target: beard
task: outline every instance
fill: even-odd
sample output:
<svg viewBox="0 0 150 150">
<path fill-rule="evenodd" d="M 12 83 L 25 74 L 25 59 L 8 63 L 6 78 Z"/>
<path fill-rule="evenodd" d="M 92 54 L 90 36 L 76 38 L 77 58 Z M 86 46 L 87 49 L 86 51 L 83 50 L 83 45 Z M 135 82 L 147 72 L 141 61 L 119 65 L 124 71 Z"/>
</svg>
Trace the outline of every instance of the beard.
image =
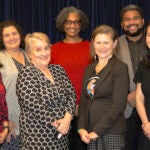
<svg viewBox="0 0 150 150">
<path fill-rule="evenodd" d="M 135 37 L 139 35 L 143 32 L 144 28 L 144 24 L 143 26 L 139 28 L 137 24 L 134 24 L 127 26 L 127 30 L 122 29 L 125 34 L 132 37 Z M 137 31 L 133 33 L 131 33 L 128 29 L 130 26 L 134 26 L 132 25 L 137 26 Z"/>
</svg>

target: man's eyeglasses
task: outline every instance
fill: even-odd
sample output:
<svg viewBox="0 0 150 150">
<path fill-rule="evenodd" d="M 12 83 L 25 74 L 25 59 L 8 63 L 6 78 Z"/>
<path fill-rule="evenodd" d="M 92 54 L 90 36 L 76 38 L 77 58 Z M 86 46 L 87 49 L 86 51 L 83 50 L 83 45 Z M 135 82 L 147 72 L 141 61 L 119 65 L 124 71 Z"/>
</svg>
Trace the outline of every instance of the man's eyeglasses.
<svg viewBox="0 0 150 150">
<path fill-rule="evenodd" d="M 123 18 L 122 20 L 126 22 L 128 22 L 132 20 L 135 21 L 137 21 L 141 19 L 141 16 L 136 16 L 132 18 Z"/>
<path fill-rule="evenodd" d="M 81 23 L 81 21 L 79 20 L 73 20 L 75 21 L 71 20 L 66 20 L 64 21 L 65 25 L 69 25 L 74 24 L 75 26 L 79 26 Z"/>
</svg>

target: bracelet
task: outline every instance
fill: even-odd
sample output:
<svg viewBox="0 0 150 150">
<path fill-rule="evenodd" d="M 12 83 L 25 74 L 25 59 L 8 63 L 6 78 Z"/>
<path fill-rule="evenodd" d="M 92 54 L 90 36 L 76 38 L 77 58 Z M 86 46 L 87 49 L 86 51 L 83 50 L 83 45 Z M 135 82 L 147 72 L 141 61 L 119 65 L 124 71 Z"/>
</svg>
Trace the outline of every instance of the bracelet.
<svg viewBox="0 0 150 150">
<path fill-rule="evenodd" d="M 9 127 L 9 126 L 3 126 L 3 130 L 6 129 L 8 129 L 8 133 L 10 128 Z"/>
</svg>

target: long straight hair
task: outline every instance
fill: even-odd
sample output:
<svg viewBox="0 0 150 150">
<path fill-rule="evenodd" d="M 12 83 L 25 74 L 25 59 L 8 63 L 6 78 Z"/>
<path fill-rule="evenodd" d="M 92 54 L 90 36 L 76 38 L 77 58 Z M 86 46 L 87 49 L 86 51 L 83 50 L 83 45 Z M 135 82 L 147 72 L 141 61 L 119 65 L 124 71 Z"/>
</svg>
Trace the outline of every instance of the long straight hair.
<svg viewBox="0 0 150 150">
<path fill-rule="evenodd" d="M 147 46 L 146 39 L 147 34 L 148 30 L 149 27 L 150 29 L 150 22 L 148 22 L 145 28 L 143 42 L 143 49 L 142 60 L 145 65 L 149 67 L 150 67 L 150 47 Z"/>
</svg>

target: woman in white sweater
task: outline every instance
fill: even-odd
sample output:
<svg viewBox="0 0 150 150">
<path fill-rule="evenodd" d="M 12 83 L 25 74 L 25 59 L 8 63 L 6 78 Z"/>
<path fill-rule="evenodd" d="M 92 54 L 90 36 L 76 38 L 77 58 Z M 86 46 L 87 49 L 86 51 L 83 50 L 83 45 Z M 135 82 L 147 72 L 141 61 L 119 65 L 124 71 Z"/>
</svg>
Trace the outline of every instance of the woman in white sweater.
<svg viewBox="0 0 150 150">
<path fill-rule="evenodd" d="M 18 102 L 18 98 L 16 94 L 16 82 L 18 74 L 23 66 L 28 63 L 28 60 L 25 53 L 23 49 L 24 47 L 24 38 L 22 29 L 19 25 L 12 21 L 5 21 L 0 24 L 0 58 L 2 65 L 3 63 L 3 68 L 0 69 L 4 85 L 6 89 L 6 99 L 8 107 L 9 129 L 10 127 L 9 133 L 6 139 L 6 140 L 2 146 L 1 149 L 13 149 L 18 150 L 19 148 L 19 116 L 20 110 Z"/>
</svg>

